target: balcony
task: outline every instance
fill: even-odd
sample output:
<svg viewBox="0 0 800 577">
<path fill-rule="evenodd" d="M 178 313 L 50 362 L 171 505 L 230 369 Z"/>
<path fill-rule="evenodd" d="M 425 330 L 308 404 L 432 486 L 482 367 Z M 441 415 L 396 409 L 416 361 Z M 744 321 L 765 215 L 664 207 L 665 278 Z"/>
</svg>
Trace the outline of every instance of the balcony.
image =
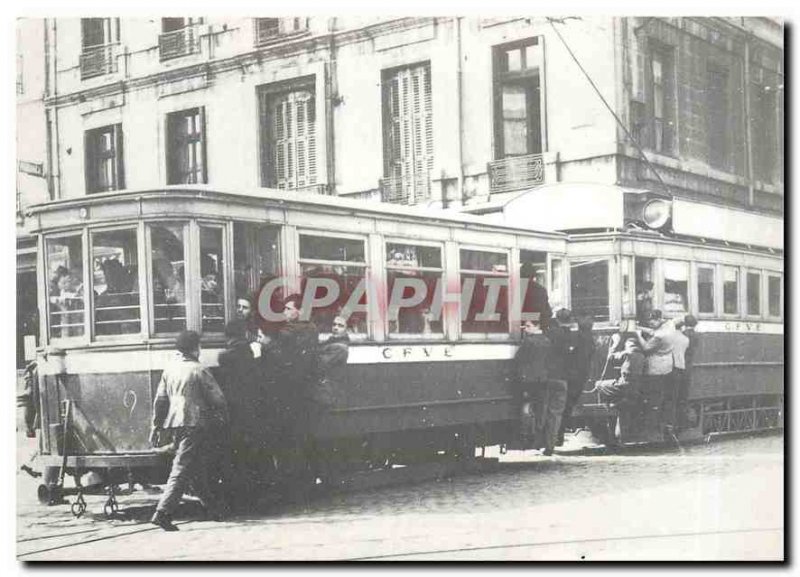
<svg viewBox="0 0 800 577">
<path fill-rule="evenodd" d="M 85 80 L 91 78 L 113 73 L 117 71 L 117 55 L 119 44 L 113 43 L 85 48 L 80 56 L 80 70 L 81 80 Z"/>
<path fill-rule="evenodd" d="M 254 46 L 259 47 L 277 41 L 275 40 L 284 39 L 308 32 L 308 18 L 301 18 L 285 17 L 283 18 L 256 18 L 254 24 Z"/>
<path fill-rule="evenodd" d="M 293 187 L 289 188 L 279 187 L 277 188 L 284 190 L 309 194 L 326 195 L 331 195 L 331 190 L 327 184 L 312 184 L 314 185 L 309 185 Z"/>
<path fill-rule="evenodd" d="M 425 172 L 405 177 L 389 177 L 380 180 L 381 201 L 385 202 L 409 205 L 413 205 L 430 200 L 431 194 L 430 180 L 428 172 Z"/>
<path fill-rule="evenodd" d="M 533 154 L 531 155 L 511 157 L 500 160 L 489 162 L 487 167 L 490 186 L 490 193 L 499 193 L 519 190 L 544 183 L 544 163 L 542 154 Z"/>
<path fill-rule="evenodd" d="M 159 56 L 161 61 L 164 61 L 200 52 L 200 41 L 199 26 L 195 24 L 170 32 L 162 33 L 159 37 Z"/>
</svg>

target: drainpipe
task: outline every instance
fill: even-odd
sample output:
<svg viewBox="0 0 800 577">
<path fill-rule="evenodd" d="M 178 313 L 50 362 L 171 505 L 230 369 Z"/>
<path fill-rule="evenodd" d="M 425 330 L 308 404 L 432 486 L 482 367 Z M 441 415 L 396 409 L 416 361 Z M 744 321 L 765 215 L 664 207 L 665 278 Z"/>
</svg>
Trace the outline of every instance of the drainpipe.
<svg viewBox="0 0 800 577">
<path fill-rule="evenodd" d="M 459 201 L 463 204 L 464 200 L 464 177 L 463 150 L 463 81 L 462 58 L 462 42 L 461 23 L 462 17 L 454 17 L 455 22 L 457 43 L 457 115 L 458 133 L 457 144 L 458 166 L 458 178 L 457 189 L 459 197 Z M 444 188 L 442 202 L 444 208 L 447 208 L 449 203 Z"/>
<path fill-rule="evenodd" d="M 56 101 L 58 95 L 57 82 L 58 65 L 57 50 L 57 18 L 53 18 L 53 51 L 52 55 L 53 87 L 53 97 L 54 103 L 53 112 L 53 116 L 55 132 L 55 163 L 56 173 L 54 176 L 53 198 L 57 199 L 61 198 L 61 156 L 59 151 L 60 139 L 60 135 L 58 117 L 58 105 Z"/>
<path fill-rule="evenodd" d="M 333 117 L 336 107 L 341 101 L 338 91 L 337 48 L 335 43 L 336 25 L 337 17 L 331 17 L 329 21 L 329 72 L 330 80 L 326 84 L 327 97 L 326 132 L 326 159 L 328 178 L 328 193 L 333 194 L 336 189 L 335 144 L 334 135 L 334 122 Z"/>
<path fill-rule="evenodd" d="M 755 199 L 752 143 L 751 110 L 750 95 L 750 34 L 745 30 L 744 55 L 744 76 L 743 80 L 745 127 L 746 152 L 748 183 L 748 197 L 747 202 L 748 206 L 753 206 Z"/>
</svg>

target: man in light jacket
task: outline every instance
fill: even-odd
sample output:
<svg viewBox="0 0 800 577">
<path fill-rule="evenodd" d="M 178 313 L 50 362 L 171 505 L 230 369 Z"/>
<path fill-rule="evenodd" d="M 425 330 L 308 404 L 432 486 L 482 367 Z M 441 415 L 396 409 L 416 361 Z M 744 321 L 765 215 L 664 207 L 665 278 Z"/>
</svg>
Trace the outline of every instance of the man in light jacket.
<svg viewBox="0 0 800 577">
<path fill-rule="evenodd" d="M 162 495 L 151 522 L 167 531 L 178 531 L 177 527 L 172 523 L 172 517 L 190 481 L 197 496 L 210 516 L 215 519 L 219 514 L 208 486 L 206 463 L 210 440 L 208 431 L 213 431 L 216 425 L 227 420 L 227 405 L 222 392 L 211 372 L 199 362 L 200 347 L 199 336 L 195 331 L 182 331 L 175 340 L 178 357 L 164 369 L 155 397 L 150 442 L 155 445 L 162 430 L 171 432 L 177 447 L 166 489 Z"/>
<path fill-rule="evenodd" d="M 671 413 L 665 405 L 665 400 L 675 399 L 673 371 L 675 367 L 674 352 L 678 346 L 679 334 L 672 322 L 663 320 L 661 310 L 653 310 L 650 315 L 650 325 L 652 329 L 652 335 L 648 340 L 644 339 L 642 329 L 636 332 L 642 352 L 646 355 L 645 366 L 646 381 L 649 391 L 649 396 L 659 408 L 661 424 L 671 433 L 674 423 L 674 409 Z"/>
</svg>

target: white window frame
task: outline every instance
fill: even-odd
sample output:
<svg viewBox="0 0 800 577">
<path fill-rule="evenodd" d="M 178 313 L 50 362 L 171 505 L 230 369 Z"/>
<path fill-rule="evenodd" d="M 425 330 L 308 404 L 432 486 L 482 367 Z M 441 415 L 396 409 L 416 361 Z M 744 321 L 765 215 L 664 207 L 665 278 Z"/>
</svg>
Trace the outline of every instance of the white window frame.
<svg viewBox="0 0 800 577">
<path fill-rule="evenodd" d="M 191 288 L 192 294 L 197 303 L 196 320 L 197 331 L 203 336 L 208 335 L 217 336 L 224 335 L 224 325 L 232 319 L 232 313 L 229 278 L 232 267 L 232 261 L 228 260 L 232 255 L 232 248 L 229 242 L 229 229 L 231 225 L 230 221 L 222 221 L 203 219 L 194 219 L 196 226 L 193 233 L 192 244 L 194 248 L 191 251 L 193 263 L 193 269 L 196 273 L 191 280 L 186 282 L 188 292 Z M 202 326 L 202 298 L 201 265 L 200 250 L 201 246 L 200 239 L 200 227 L 217 229 L 221 231 L 223 261 L 223 313 L 224 319 L 222 332 L 204 332 Z"/>
<path fill-rule="evenodd" d="M 89 239 L 88 228 L 84 226 L 79 229 L 43 235 L 42 266 L 44 286 L 45 320 L 45 331 L 46 339 L 42 342 L 71 346 L 85 344 L 91 342 L 91 331 L 92 327 L 89 317 L 89 308 L 93 305 L 91 297 L 87 292 L 89 286 L 89 275 L 88 266 L 90 253 L 88 245 Z M 51 240 L 74 237 L 81 237 L 82 276 L 84 307 L 83 319 L 84 331 L 82 335 L 66 337 L 52 337 L 51 330 L 50 295 L 50 284 L 47 253 L 47 244 Z"/>
<path fill-rule="evenodd" d="M 765 286 L 764 287 L 764 293 L 766 301 L 764 311 L 765 318 L 775 321 L 783 320 L 784 316 L 784 286 L 783 273 L 773 270 L 765 269 L 763 272 Z M 770 313 L 769 304 L 769 278 L 772 277 L 777 278 L 779 281 L 780 292 L 779 301 L 779 310 L 780 314 L 776 316 Z"/>
<path fill-rule="evenodd" d="M 713 318 L 719 316 L 719 312 L 721 308 L 720 302 L 718 296 L 719 275 L 718 266 L 712 263 L 698 261 L 693 263 L 694 272 L 693 276 L 694 280 L 692 284 L 693 300 L 695 306 L 692 310 L 693 313 L 702 318 Z M 713 304 L 713 312 L 703 312 L 699 310 L 700 301 L 699 294 L 699 269 L 711 269 L 713 276 L 712 288 Z"/>
<path fill-rule="evenodd" d="M 185 330 L 199 330 L 194 320 L 193 309 L 194 305 L 192 291 L 190 287 L 192 270 L 191 246 L 192 220 L 176 218 L 172 219 L 166 218 L 164 219 L 146 221 L 145 234 L 147 291 L 148 311 L 148 324 L 149 336 L 153 338 L 165 338 L 174 337 L 179 332 L 156 332 L 155 319 L 155 301 L 153 292 L 152 263 L 152 226 L 158 226 L 174 224 L 183 224 L 184 274 L 185 307 Z"/>
<path fill-rule="evenodd" d="M 89 227 L 89 238 L 90 242 L 89 253 L 90 265 L 94 246 L 93 235 L 98 233 L 133 230 L 136 236 L 136 246 L 138 254 L 138 274 L 137 282 L 139 286 L 139 312 L 140 332 L 117 335 L 96 335 L 95 330 L 95 324 L 94 287 L 90 285 L 91 293 L 90 321 L 91 329 L 91 340 L 95 342 L 139 341 L 147 334 L 146 327 L 147 310 L 142 291 L 142 279 L 145 275 L 142 267 L 145 262 L 141 254 L 142 244 L 140 236 L 142 232 L 142 221 L 93 227 Z M 93 273 L 90 277 L 93 285 Z"/>
<path fill-rule="evenodd" d="M 416 246 L 432 248 L 436 248 L 440 251 L 441 267 L 437 269 L 432 267 L 419 267 L 407 269 L 424 272 L 438 272 L 443 297 L 445 296 L 447 281 L 447 266 L 445 245 L 441 242 L 412 239 L 392 236 L 383 238 L 381 244 L 382 252 L 383 284 L 387 290 L 381 292 L 385 302 L 381 304 L 381 310 L 387 311 L 383 322 L 386 341 L 431 340 L 436 341 L 445 339 L 447 335 L 446 302 L 443 302 L 440 321 L 442 326 L 442 331 L 428 335 L 408 333 L 390 333 L 389 326 L 388 306 L 391 295 L 388 289 L 388 273 L 392 270 L 403 270 L 402 267 L 391 267 L 386 264 L 386 252 L 388 244 L 399 244 L 413 247 Z"/>
<path fill-rule="evenodd" d="M 458 314 L 457 318 L 458 332 L 458 338 L 466 340 L 507 341 L 513 339 L 512 320 L 513 315 L 512 306 L 513 302 L 512 291 L 512 264 L 513 260 L 512 250 L 480 245 L 457 243 L 457 257 L 456 266 L 458 286 L 460 292 L 463 273 L 474 274 L 499 278 L 507 278 L 508 282 L 507 299 L 508 297 L 506 332 L 489 333 L 467 332 L 463 331 L 462 310 L 463 305 L 460 296 L 458 302 Z M 499 254 L 506 255 L 507 273 L 497 273 L 490 271 L 483 271 L 471 269 L 462 269 L 461 262 L 461 250 Z"/>
<path fill-rule="evenodd" d="M 659 270 L 658 285 L 659 283 L 659 291 L 661 295 L 660 307 L 658 307 L 662 312 L 665 318 L 676 318 L 676 314 L 684 316 L 693 312 L 695 308 L 692 296 L 692 286 L 694 282 L 694 277 L 692 273 L 692 261 L 672 258 L 662 258 Z M 687 279 L 686 302 L 683 312 L 669 311 L 665 310 L 666 289 L 665 285 L 666 279 L 666 267 L 667 263 L 679 263 L 686 266 Z"/>
<path fill-rule="evenodd" d="M 718 296 L 720 300 L 719 309 L 718 308 L 720 317 L 728 319 L 736 319 L 744 316 L 744 307 L 743 296 L 745 291 L 742 290 L 743 282 L 742 268 L 736 265 L 720 264 L 718 268 L 720 279 L 718 292 Z M 725 269 L 736 270 L 738 275 L 737 282 L 737 311 L 734 313 L 725 313 L 724 287 L 725 283 Z"/>
<path fill-rule="evenodd" d="M 377 332 L 373 326 L 374 321 L 372 313 L 373 306 L 370 302 L 369 272 L 374 269 L 371 265 L 370 252 L 371 246 L 369 235 L 338 232 L 334 233 L 311 228 L 296 228 L 294 236 L 296 255 L 298 282 L 302 282 L 304 264 L 310 264 L 333 265 L 351 267 L 362 267 L 364 271 L 364 278 L 366 283 L 367 299 L 366 323 L 367 333 L 353 333 L 348 329 L 348 334 L 351 340 L 357 342 L 371 340 L 376 340 Z M 309 259 L 300 257 L 300 236 L 311 236 L 325 238 L 351 240 L 357 240 L 364 243 L 364 262 L 350 261 L 337 261 L 321 259 Z M 320 339 L 325 338 L 331 334 L 328 330 L 319 332 Z"/>
<path fill-rule="evenodd" d="M 743 277 L 745 281 L 744 283 L 742 316 L 746 319 L 760 319 L 766 316 L 764 309 L 764 275 L 762 270 L 760 269 L 748 267 L 743 267 Z M 748 275 L 750 274 L 759 274 L 759 280 L 757 284 L 759 292 L 759 297 L 758 301 L 759 305 L 759 312 L 754 314 L 751 313 L 749 309 L 749 284 Z"/>
<path fill-rule="evenodd" d="M 605 320 L 594 320 L 595 326 L 612 323 L 614 314 L 614 302 L 612 290 L 612 286 L 614 277 L 613 255 L 592 255 L 580 256 L 576 255 L 566 259 L 569 271 L 566 275 L 567 280 L 565 286 L 565 290 L 567 297 L 566 302 L 563 306 L 570 311 L 575 312 L 572 306 L 571 271 L 573 263 L 606 261 L 608 269 L 606 290 L 608 297 L 608 318 Z"/>
</svg>

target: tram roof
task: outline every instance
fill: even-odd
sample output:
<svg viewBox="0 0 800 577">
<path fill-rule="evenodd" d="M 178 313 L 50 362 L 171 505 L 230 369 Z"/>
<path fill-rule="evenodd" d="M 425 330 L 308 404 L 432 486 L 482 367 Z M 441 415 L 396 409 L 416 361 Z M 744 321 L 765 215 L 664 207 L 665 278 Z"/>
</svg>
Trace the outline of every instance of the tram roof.
<svg viewBox="0 0 800 577">
<path fill-rule="evenodd" d="M 533 229 L 518 222 L 507 223 L 482 215 L 471 214 L 457 210 L 441 208 L 432 203 L 412 206 L 378 202 L 298 191 L 287 191 L 269 188 L 262 188 L 229 190 L 207 185 L 169 185 L 164 187 L 108 192 L 52 201 L 29 206 L 26 213 L 30 217 L 38 214 L 77 209 L 83 207 L 129 201 L 133 199 L 162 198 L 167 195 L 173 196 L 176 200 L 190 198 L 205 198 L 247 203 L 255 201 L 264 201 L 272 205 L 323 210 L 347 211 L 359 214 L 392 218 L 403 217 L 456 224 L 470 225 L 514 231 L 522 231 L 552 238 L 566 238 L 566 234 L 558 231 Z"/>
</svg>

